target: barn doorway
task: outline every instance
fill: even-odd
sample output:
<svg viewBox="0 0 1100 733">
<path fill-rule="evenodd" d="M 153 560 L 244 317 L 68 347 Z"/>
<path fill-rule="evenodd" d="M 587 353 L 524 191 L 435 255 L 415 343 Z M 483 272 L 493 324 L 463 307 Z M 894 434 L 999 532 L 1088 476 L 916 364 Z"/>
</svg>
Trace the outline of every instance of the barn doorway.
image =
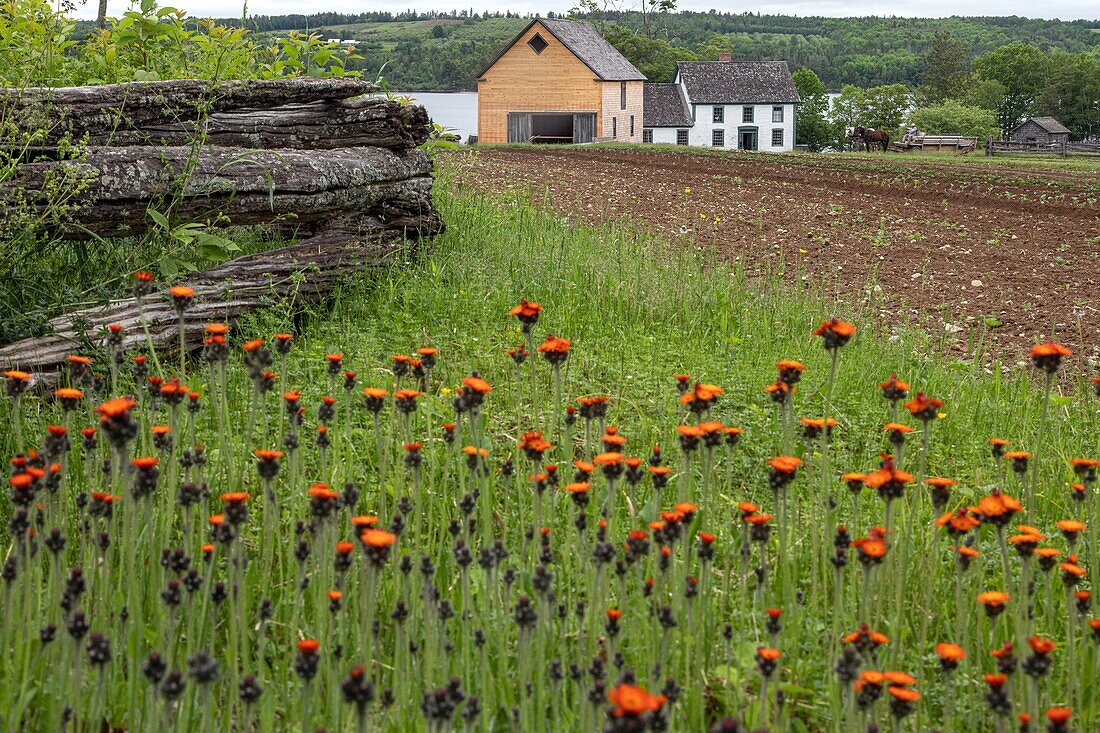
<svg viewBox="0 0 1100 733">
<path fill-rule="evenodd" d="M 531 138 L 530 142 L 538 144 L 570 144 L 574 142 L 573 126 L 573 114 L 531 114 Z"/>
<path fill-rule="evenodd" d="M 508 143 L 560 144 L 586 143 L 594 141 L 595 133 L 595 113 L 533 112 L 513 112 L 508 114 Z"/>
</svg>

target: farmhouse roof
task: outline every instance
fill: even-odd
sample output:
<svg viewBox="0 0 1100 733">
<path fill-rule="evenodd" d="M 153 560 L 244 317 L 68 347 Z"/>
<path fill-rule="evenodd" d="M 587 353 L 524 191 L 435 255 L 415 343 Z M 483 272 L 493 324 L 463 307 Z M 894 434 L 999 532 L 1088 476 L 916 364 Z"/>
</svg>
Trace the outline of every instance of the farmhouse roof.
<svg viewBox="0 0 1100 733">
<path fill-rule="evenodd" d="M 681 86 L 673 83 L 648 83 L 643 86 L 644 93 L 643 112 L 643 127 L 689 127 L 693 125 L 689 108 Z"/>
<path fill-rule="evenodd" d="M 1030 121 L 1037 124 L 1051 134 L 1068 133 L 1071 131 L 1054 118 L 1048 116 L 1046 117 L 1032 117 L 1025 120 L 1012 129 L 1013 131 Z"/>
<path fill-rule="evenodd" d="M 635 67 L 592 26 L 585 22 L 536 17 L 477 75 L 480 78 L 537 23 L 542 25 L 553 37 L 596 74 L 601 81 L 645 81 L 646 77 Z"/>
<path fill-rule="evenodd" d="M 677 62 L 678 76 L 686 87 L 688 97 L 696 104 L 759 103 L 798 103 L 800 100 L 786 61 L 720 61 L 686 62 Z"/>
</svg>

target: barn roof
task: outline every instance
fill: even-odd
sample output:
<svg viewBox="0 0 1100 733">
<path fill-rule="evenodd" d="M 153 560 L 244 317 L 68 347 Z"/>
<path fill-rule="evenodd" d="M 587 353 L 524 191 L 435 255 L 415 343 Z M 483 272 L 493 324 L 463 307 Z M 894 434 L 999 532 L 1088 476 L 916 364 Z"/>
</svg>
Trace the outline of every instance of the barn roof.
<svg viewBox="0 0 1100 733">
<path fill-rule="evenodd" d="M 671 83 L 648 83 L 643 86 L 644 93 L 643 114 L 643 127 L 691 127 L 693 123 L 688 105 L 680 85 Z"/>
<path fill-rule="evenodd" d="M 535 18 L 478 74 L 478 78 L 482 77 L 529 29 L 537 23 L 541 24 L 552 36 L 594 72 L 601 81 L 645 81 L 646 77 L 635 67 L 592 26 L 585 22 L 545 18 Z"/>
<path fill-rule="evenodd" d="M 1032 117 L 1025 120 L 1012 129 L 1013 131 L 1030 121 L 1037 124 L 1048 132 L 1052 134 L 1068 133 L 1071 131 L 1053 117 Z"/>
<path fill-rule="evenodd" d="M 692 103 L 699 104 L 756 103 L 796 103 L 800 101 L 786 61 L 721 61 L 687 62 L 682 61 L 677 63 L 679 78 L 683 80 Z"/>
</svg>

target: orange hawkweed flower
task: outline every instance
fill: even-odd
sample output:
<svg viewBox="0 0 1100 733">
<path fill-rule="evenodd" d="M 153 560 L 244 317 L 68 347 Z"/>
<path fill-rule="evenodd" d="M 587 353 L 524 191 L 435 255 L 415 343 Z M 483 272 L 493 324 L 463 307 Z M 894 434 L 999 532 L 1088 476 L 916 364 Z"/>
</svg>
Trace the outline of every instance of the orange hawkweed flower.
<svg viewBox="0 0 1100 733">
<path fill-rule="evenodd" d="M 528 301 L 525 299 L 521 299 L 520 303 L 516 306 L 509 310 L 509 315 L 518 318 L 525 323 L 533 323 L 538 320 L 539 315 L 544 309 L 538 302 Z"/>
<path fill-rule="evenodd" d="M 604 452 L 596 456 L 591 460 L 594 464 L 601 467 L 616 466 L 621 464 L 624 460 L 623 454 L 618 452 Z"/>
<path fill-rule="evenodd" d="M 652 695 L 640 686 L 624 684 L 619 684 L 608 693 L 608 701 L 615 706 L 610 713 L 615 717 L 637 717 L 660 711 L 667 701 L 666 697 L 662 695 Z"/>
<path fill-rule="evenodd" d="M 935 651 L 940 660 L 942 668 L 949 671 L 954 668 L 967 657 L 965 650 L 957 644 L 945 642 L 938 642 L 935 648 Z"/>
<path fill-rule="evenodd" d="M 987 591 L 978 594 L 977 599 L 978 603 L 981 604 L 989 615 L 996 615 L 1003 611 L 1006 603 L 1010 600 L 1009 594 L 999 591 Z"/>
<path fill-rule="evenodd" d="M 1046 715 L 1049 721 L 1056 725 L 1065 725 L 1070 719 L 1072 715 L 1071 709 L 1066 707 L 1054 707 L 1046 710 Z"/>
<path fill-rule="evenodd" d="M 237 504 L 243 503 L 248 501 L 250 497 L 247 492 L 227 492 L 219 495 L 219 500 L 224 503 Z"/>
<path fill-rule="evenodd" d="M 1028 643 L 1034 653 L 1041 655 L 1048 655 L 1054 650 L 1056 645 L 1053 640 L 1035 635 L 1028 638 Z"/>
<path fill-rule="evenodd" d="M 380 519 L 376 516 L 360 515 L 352 518 L 351 517 L 350 524 L 358 528 L 370 528 L 376 526 Z"/>
<path fill-rule="evenodd" d="M 229 330 L 228 325 L 221 323 L 207 323 L 204 328 L 205 333 L 212 336 L 224 336 L 228 334 Z"/>
<path fill-rule="evenodd" d="M 1069 541 L 1075 541 L 1077 534 L 1086 530 L 1086 525 L 1081 521 L 1074 519 L 1065 519 L 1057 522 L 1056 525 L 1058 528 Z"/>
<path fill-rule="evenodd" d="M 127 397 L 119 397 L 107 401 L 95 408 L 95 412 L 105 418 L 114 419 L 120 418 L 128 414 L 131 409 L 136 406 L 136 402 L 132 399 Z"/>
<path fill-rule="evenodd" d="M 844 346 L 856 332 L 857 328 L 853 324 L 834 318 L 828 321 L 824 321 L 818 328 L 814 330 L 812 335 L 822 337 L 826 349 L 835 349 Z"/>
<path fill-rule="evenodd" d="M 542 454 L 551 448 L 552 446 L 548 441 L 544 439 L 541 431 L 530 431 L 523 434 L 517 444 L 518 449 L 524 451 L 529 459 L 534 460 L 541 458 Z"/>
<path fill-rule="evenodd" d="M 887 688 L 887 692 L 897 700 L 907 703 L 911 703 L 919 701 L 921 697 L 920 693 L 907 687 L 892 685 Z"/>
<path fill-rule="evenodd" d="M 883 676 L 886 681 L 893 685 L 905 687 L 911 686 L 917 683 L 916 678 L 902 671 L 888 671 L 883 673 Z"/>
<path fill-rule="evenodd" d="M 374 548 L 386 548 L 391 546 L 395 543 L 397 539 L 396 535 L 383 530 L 373 529 L 366 529 L 360 535 L 360 541 L 365 545 Z"/>
<path fill-rule="evenodd" d="M 149 470 L 157 466 L 159 460 L 155 457 L 137 457 L 132 460 L 131 463 L 134 467 L 140 470 Z"/>
<path fill-rule="evenodd" d="M 317 652 L 320 646 L 320 642 L 315 639 L 309 638 L 298 641 L 296 645 L 299 652 L 306 655 L 314 654 Z"/>
<path fill-rule="evenodd" d="M 939 410 L 945 403 L 941 400 L 927 397 L 923 392 L 918 392 L 915 398 L 903 404 L 906 408 L 914 417 L 926 422 L 936 418 Z"/>
<path fill-rule="evenodd" d="M 555 356 L 567 355 L 571 346 L 571 340 L 551 335 L 546 338 L 535 350 L 546 355 L 548 359 L 552 361 Z"/>
<path fill-rule="evenodd" d="M 1072 354 L 1071 350 L 1052 341 L 1031 346 L 1029 356 L 1036 367 L 1049 374 L 1056 372 L 1060 365 L 1063 358 Z"/>
<path fill-rule="evenodd" d="M 803 465 L 803 461 L 797 457 L 787 456 L 781 456 L 767 460 L 768 466 L 778 473 L 785 474 L 793 474 L 797 469 Z"/>
<path fill-rule="evenodd" d="M 476 394 L 485 395 L 492 391 L 491 385 L 485 380 L 479 377 L 470 376 L 462 379 L 463 386 Z"/>
</svg>

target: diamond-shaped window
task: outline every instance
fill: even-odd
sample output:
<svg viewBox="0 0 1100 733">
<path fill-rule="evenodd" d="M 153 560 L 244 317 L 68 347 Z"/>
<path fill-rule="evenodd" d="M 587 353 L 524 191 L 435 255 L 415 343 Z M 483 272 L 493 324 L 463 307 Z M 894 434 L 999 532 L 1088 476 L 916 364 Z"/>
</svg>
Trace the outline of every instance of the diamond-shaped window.
<svg viewBox="0 0 1100 733">
<path fill-rule="evenodd" d="M 534 50 L 536 54 L 540 54 L 548 47 L 548 43 L 540 34 L 536 33 L 528 42 L 528 45 Z"/>
</svg>

